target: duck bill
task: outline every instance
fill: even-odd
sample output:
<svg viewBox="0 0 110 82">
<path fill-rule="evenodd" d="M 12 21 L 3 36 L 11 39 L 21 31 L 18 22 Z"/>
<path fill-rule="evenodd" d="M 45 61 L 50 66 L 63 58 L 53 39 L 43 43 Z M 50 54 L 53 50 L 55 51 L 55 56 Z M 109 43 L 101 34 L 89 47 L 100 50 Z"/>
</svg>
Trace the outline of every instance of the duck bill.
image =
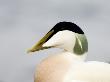
<svg viewBox="0 0 110 82">
<path fill-rule="evenodd" d="M 55 31 L 51 30 L 53 31 L 50 31 L 39 41 L 30 49 L 29 48 L 28 53 L 33 52 L 35 52 L 41 50 L 47 49 L 52 47 L 53 46 L 43 47 L 43 45 L 53 33 Z"/>
</svg>

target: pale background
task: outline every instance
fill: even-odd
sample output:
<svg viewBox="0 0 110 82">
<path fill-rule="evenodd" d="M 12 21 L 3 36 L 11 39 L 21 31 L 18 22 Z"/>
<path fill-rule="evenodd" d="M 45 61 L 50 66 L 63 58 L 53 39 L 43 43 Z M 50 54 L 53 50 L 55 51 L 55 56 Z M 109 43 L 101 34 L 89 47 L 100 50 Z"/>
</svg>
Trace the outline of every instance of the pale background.
<svg viewBox="0 0 110 82">
<path fill-rule="evenodd" d="M 27 49 L 29 48 L 42 37 L 57 23 L 61 21 L 69 21 L 74 22 L 80 26 L 83 29 L 87 36 L 89 41 L 89 55 L 87 59 L 87 60 L 91 60 L 104 61 L 109 62 L 110 60 L 110 9 L 110 0 L 0 0 L 0 82 L 33 82 L 33 77 L 35 69 L 36 64 L 37 64 L 53 50 L 47 51 L 42 51 L 37 53 L 33 53 L 33 55 L 30 55 L 26 53 Z"/>
</svg>

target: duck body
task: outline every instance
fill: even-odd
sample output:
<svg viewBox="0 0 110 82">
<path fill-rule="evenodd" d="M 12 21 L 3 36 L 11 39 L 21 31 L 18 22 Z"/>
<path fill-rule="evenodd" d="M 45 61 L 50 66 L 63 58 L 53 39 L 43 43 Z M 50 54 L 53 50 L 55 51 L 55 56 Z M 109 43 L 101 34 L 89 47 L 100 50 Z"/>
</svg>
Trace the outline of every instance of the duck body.
<svg viewBox="0 0 110 82">
<path fill-rule="evenodd" d="M 36 70 L 35 77 L 35 82 L 110 82 L 110 64 L 96 61 L 86 61 L 82 60 L 81 56 L 80 58 L 76 56 L 69 52 L 63 52 L 56 55 L 52 56 L 50 56 L 42 61 L 38 66 Z"/>
</svg>

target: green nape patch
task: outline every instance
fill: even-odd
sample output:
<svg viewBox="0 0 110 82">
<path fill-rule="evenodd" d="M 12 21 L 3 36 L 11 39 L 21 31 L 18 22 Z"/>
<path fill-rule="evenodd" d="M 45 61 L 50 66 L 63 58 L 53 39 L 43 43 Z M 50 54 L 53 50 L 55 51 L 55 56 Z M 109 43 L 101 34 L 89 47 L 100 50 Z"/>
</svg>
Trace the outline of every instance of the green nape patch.
<svg viewBox="0 0 110 82">
<path fill-rule="evenodd" d="M 83 34 L 76 34 L 76 42 L 74 48 L 74 53 L 76 53 L 78 55 L 82 55 L 86 52 L 88 51 L 88 44 L 86 36 Z"/>
</svg>

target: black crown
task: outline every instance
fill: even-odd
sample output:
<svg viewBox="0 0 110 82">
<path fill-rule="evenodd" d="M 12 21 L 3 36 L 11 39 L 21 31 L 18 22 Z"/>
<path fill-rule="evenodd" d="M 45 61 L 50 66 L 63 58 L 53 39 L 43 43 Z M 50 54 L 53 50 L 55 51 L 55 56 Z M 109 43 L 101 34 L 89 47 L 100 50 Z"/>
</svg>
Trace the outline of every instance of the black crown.
<svg viewBox="0 0 110 82">
<path fill-rule="evenodd" d="M 84 33 L 80 27 L 75 24 L 71 22 L 60 22 L 56 24 L 51 30 L 54 30 L 55 34 L 56 33 L 59 31 L 67 30 L 80 34 L 84 34 Z"/>
</svg>

